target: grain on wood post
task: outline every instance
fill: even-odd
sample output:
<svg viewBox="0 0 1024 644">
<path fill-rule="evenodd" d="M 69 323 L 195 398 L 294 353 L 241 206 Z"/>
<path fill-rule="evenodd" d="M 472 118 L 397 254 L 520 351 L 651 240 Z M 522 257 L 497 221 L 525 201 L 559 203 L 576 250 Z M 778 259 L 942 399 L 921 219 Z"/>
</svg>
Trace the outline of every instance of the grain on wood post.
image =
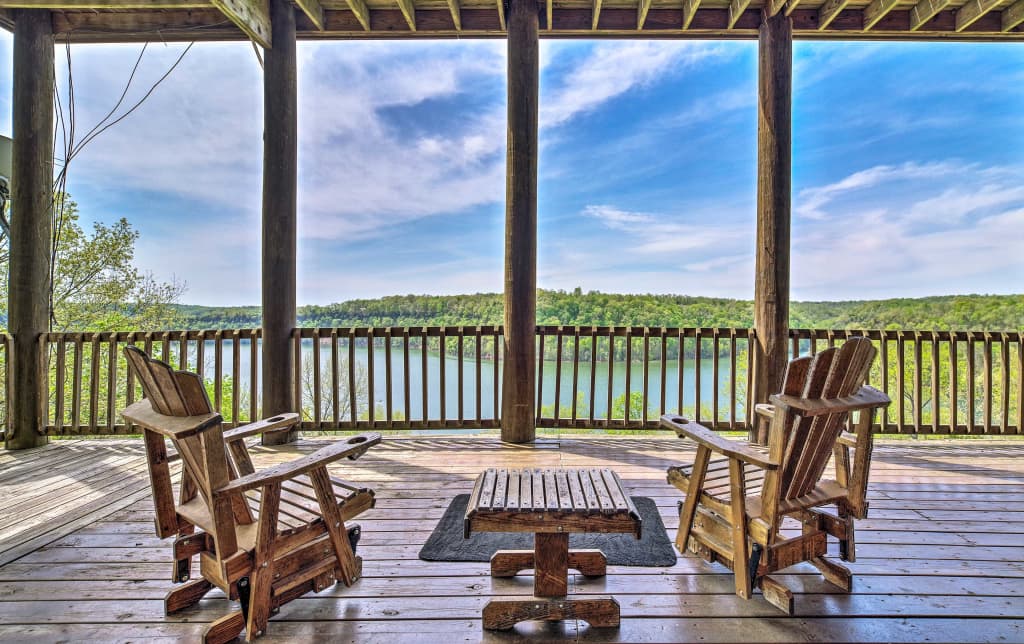
<svg viewBox="0 0 1024 644">
<path fill-rule="evenodd" d="M 270 0 L 273 48 L 265 50 L 264 75 L 264 153 L 263 178 L 262 291 L 263 340 L 262 345 L 263 416 L 270 416 L 284 412 L 297 411 L 302 402 L 294 399 L 294 368 L 292 334 L 296 321 L 297 86 L 296 57 L 296 26 L 293 6 L 284 0 Z M 286 432 L 268 434 L 263 437 L 264 444 L 280 444 L 296 440 L 298 426 Z"/>
<path fill-rule="evenodd" d="M 511 0 L 507 19 L 508 41 L 508 114 L 504 318 L 505 325 L 502 412 L 502 440 L 517 443 L 532 441 L 535 437 L 534 407 L 535 383 L 537 200 L 538 124 L 539 77 L 538 6 L 534 0 Z"/>
<path fill-rule="evenodd" d="M 759 31 L 758 152 L 757 225 L 755 287 L 756 369 L 754 380 L 757 402 L 765 402 L 770 394 L 780 391 L 787 362 L 786 357 L 789 317 L 790 249 L 792 94 L 792 23 L 790 17 L 780 14 L 773 17 L 765 17 Z"/>
<path fill-rule="evenodd" d="M 51 12 L 42 10 L 21 10 L 16 13 L 13 59 L 13 165 L 11 209 L 16 215 L 11 220 L 9 290 L 9 328 L 13 338 L 10 420 L 5 445 L 7 449 L 24 449 L 44 445 L 48 439 L 39 432 L 43 429 L 48 382 L 44 356 L 38 340 L 48 329 L 48 282 L 53 200 L 54 47 Z"/>
</svg>

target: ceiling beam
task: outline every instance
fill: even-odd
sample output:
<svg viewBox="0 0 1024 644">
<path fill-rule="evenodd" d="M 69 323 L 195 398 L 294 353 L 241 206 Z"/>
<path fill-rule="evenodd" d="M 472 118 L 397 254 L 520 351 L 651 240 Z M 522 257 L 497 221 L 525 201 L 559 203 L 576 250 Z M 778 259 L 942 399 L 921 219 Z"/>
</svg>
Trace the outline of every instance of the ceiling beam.
<svg viewBox="0 0 1024 644">
<path fill-rule="evenodd" d="M 461 20 L 461 10 L 459 0 L 447 0 L 447 1 L 454 25 L 457 31 L 462 31 Z"/>
<path fill-rule="evenodd" d="M 959 8 L 956 13 L 955 30 L 961 32 L 980 18 L 1000 4 L 1001 0 L 969 0 L 966 4 Z"/>
<path fill-rule="evenodd" d="M 911 9 L 910 16 L 910 31 L 916 31 L 946 7 L 950 4 L 950 0 L 921 0 Z"/>
<path fill-rule="evenodd" d="M 156 10 L 167 9 L 195 9 L 208 8 L 212 6 L 210 0 L 0 0 L 0 8 L 9 9 L 40 9 L 63 10 L 118 9 Z"/>
<path fill-rule="evenodd" d="M 319 0 L 294 0 L 298 7 L 303 11 L 318 30 L 323 31 L 325 22 L 325 14 L 324 9 Z"/>
<path fill-rule="evenodd" d="M 369 10 L 364 1 L 365 0 L 347 0 L 347 4 L 365 31 L 371 31 L 370 20 L 370 15 Z"/>
<path fill-rule="evenodd" d="M 818 30 L 825 30 L 831 23 L 842 11 L 847 5 L 850 0 L 829 0 L 819 9 L 818 16 Z"/>
<path fill-rule="evenodd" d="M 505 11 L 504 0 L 497 0 L 497 6 L 499 18 L 500 28 L 502 32 L 507 32 Z"/>
<path fill-rule="evenodd" d="M 553 30 L 553 0 L 546 0 L 546 13 L 547 21 L 546 26 L 548 31 Z"/>
<path fill-rule="evenodd" d="M 411 31 L 416 31 L 416 11 L 412 0 L 397 0 L 397 3 L 402 14 Z"/>
<path fill-rule="evenodd" d="M 598 25 L 599 21 L 602 4 L 602 0 L 593 0 L 592 26 L 592 30 L 597 30 Z"/>
<path fill-rule="evenodd" d="M 651 4 L 651 0 L 639 0 L 637 16 L 637 29 L 642 30 L 648 14 Z"/>
<path fill-rule="evenodd" d="M 256 43 L 268 49 L 272 47 L 271 36 L 271 25 L 269 11 L 269 5 L 267 0 L 212 0 L 212 4 L 234 23 Z"/>
<path fill-rule="evenodd" d="M 1007 32 L 1024 22 L 1024 0 L 1017 0 L 1019 1 L 1002 11 L 1002 31 Z"/>
<path fill-rule="evenodd" d="M 865 9 L 863 15 L 863 31 L 869 30 L 890 12 L 898 4 L 899 0 L 873 0 Z"/>
<path fill-rule="evenodd" d="M 700 0 L 684 0 L 683 6 L 682 23 L 681 29 L 685 30 L 688 29 L 700 5 Z"/>
<path fill-rule="evenodd" d="M 727 29 L 732 29 L 749 5 L 752 0 L 732 0 L 729 6 Z"/>
</svg>

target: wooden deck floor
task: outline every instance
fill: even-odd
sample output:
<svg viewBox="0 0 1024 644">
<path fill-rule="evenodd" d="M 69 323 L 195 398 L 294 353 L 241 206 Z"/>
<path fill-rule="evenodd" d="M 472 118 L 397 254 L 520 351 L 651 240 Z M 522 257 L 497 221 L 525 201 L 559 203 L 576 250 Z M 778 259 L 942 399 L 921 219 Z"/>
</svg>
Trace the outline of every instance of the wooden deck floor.
<svg viewBox="0 0 1024 644">
<path fill-rule="evenodd" d="M 577 623 L 521 624 L 513 634 L 482 631 L 480 611 L 491 595 L 531 594 L 531 577 L 493 581 L 483 563 L 433 563 L 417 560 L 417 553 L 452 496 L 469 491 L 476 473 L 489 466 L 608 466 L 618 472 L 630 493 L 655 498 L 671 536 L 675 536 L 677 492 L 664 482 L 665 467 L 689 456 L 681 442 L 661 434 L 646 438 L 559 438 L 524 447 L 507 446 L 488 438 L 388 439 L 356 463 L 343 462 L 346 478 L 365 482 L 377 490 L 378 507 L 360 517 L 365 576 L 352 588 L 337 586 L 286 605 L 272 621 L 265 641 L 500 641 L 517 639 L 650 642 L 713 641 L 1024 641 L 1024 442 L 962 441 L 897 441 L 878 445 L 871 474 L 871 517 L 859 523 L 855 592 L 846 595 L 825 583 L 812 568 L 797 566 L 788 577 L 797 591 L 795 617 L 783 616 L 759 597 L 746 601 L 734 596 L 729 571 L 687 555 L 672 568 L 610 568 L 606 578 L 573 578 L 572 593 L 613 593 L 623 608 L 620 629 L 592 629 Z M 0 456 L 0 640 L 194 640 L 208 622 L 226 612 L 226 600 L 213 594 L 194 609 L 164 617 L 161 599 L 170 586 L 169 544 L 155 538 L 141 443 L 124 440 L 60 441 L 43 448 Z M 296 447 L 256 449 L 258 466 L 289 458 L 297 450 L 312 450 L 318 441 L 308 439 Z"/>
</svg>

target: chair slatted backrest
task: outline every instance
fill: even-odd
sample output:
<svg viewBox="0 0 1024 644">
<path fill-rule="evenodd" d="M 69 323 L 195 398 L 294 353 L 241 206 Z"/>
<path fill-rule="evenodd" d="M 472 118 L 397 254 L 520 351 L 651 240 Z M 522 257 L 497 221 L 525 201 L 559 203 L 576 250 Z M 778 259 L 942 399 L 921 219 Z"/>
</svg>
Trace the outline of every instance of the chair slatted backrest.
<svg viewBox="0 0 1024 644">
<path fill-rule="evenodd" d="M 806 417 L 796 413 L 789 413 L 783 424 L 782 431 L 772 431 L 769 446 L 772 457 L 780 462 L 780 469 L 773 475 L 778 477 L 777 485 L 765 485 L 765 494 L 777 491 L 781 500 L 798 499 L 812 492 L 823 474 L 836 442 L 846 425 L 848 411 Z M 847 340 L 841 347 L 828 349 L 815 355 L 796 359 L 790 362 L 785 377 L 783 393 L 809 399 L 835 399 L 853 395 L 865 384 L 876 350 L 869 339 L 858 337 Z"/>
<path fill-rule="evenodd" d="M 197 495 L 201 496 L 215 524 L 214 535 L 217 540 L 218 550 L 229 554 L 235 551 L 235 538 L 234 523 L 248 524 L 253 522 L 253 516 L 244 498 L 239 497 L 215 502 L 213 492 L 235 478 L 236 474 L 224 448 L 223 433 L 219 417 L 214 417 L 215 422 L 198 432 L 181 435 L 170 432 L 160 432 L 171 440 L 182 459 L 183 467 L 179 506 L 192 501 Z M 194 416 L 215 413 L 201 377 L 195 373 L 175 370 L 165 362 L 151 358 L 144 352 L 130 345 L 124 349 L 129 365 L 142 385 L 143 391 L 155 411 L 165 416 L 178 417 Z"/>
</svg>

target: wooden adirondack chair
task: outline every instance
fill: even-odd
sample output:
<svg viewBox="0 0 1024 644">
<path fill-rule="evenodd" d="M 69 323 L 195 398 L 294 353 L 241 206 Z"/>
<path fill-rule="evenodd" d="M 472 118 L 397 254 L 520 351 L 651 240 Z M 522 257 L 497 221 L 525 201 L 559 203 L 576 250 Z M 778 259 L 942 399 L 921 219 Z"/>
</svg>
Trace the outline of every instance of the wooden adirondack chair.
<svg viewBox="0 0 1024 644">
<path fill-rule="evenodd" d="M 344 522 L 374 506 L 374 492 L 329 476 L 326 465 L 343 457 L 354 459 L 380 441 L 380 434 L 361 434 L 294 460 L 256 472 L 244 442 L 246 437 L 291 426 L 299 420 L 297 414 L 285 414 L 224 432 L 220 414 L 214 412 L 199 375 L 175 370 L 132 346 L 125 349 L 130 367 L 141 382 L 146 398 L 123 411 L 125 419 L 143 428 L 156 513 L 156 532 L 160 538 L 175 536 L 173 582 L 189 582 L 171 591 L 164 600 L 167 615 L 195 604 L 216 585 L 241 608 L 213 622 L 204 634 L 204 642 L 226 642 L 235 639 L 244 629 L 247 642 L 263 634 L 272 611 L 310 591 L 318 591 L 338 580 L 350 586 L 361 576 L 361 559 L 354 554 L 360 528 L 354 524 L 347 529 Z M 179 501 L 175 503 L 165 438 L 170 440 L 182 462 Z M 199 555 L 200 579 L 189 581 L 194 555 Z"/>
<path fill-rule="evenodd" d="M 867 512 L 866 491 L 872 445 L 871 429 L 875 411 L 891 403 L 885 394 L 864 384 L 876 351 L 867 338 L 851 338 L 840 347 L 792 361 L 787 369 L 785 391 L 771 397 L 773 415 L 766 448 L 749 443 L 729 440 L 679 416 L 662 416 L 662 424 L 699 444 L 693 465 L 668 468 L 668 481 L 685 492 L 676 544 L 681 551 L 687 548 L 711 561 L 720 561 L 733 570 L 737 595 L 749 599 L 753 587 L 760 587 L 767 600 L 788 613 L 793 613 L 793 593 L 769 574 L 806 560 L 819 569 L 829 581 L 849 592 L 853 580 L 848 568 L 825 558 L 827 534 L 839 538 L 843 556 L 853 544 L 853 518 L 863 518 Z M 856 412 L 852 464 L 842 443 L 844 428 L 852 412 Z M 823 478 L 831 455 L 836 454 L 835 479 Z M 822 506 L 836 506 L 837 514 L 821 511 Z M 800 533 L 790 537 L 789 527 L 798 528 Z M 726 458 L 711 460 L 712 451 Z"/>
</svg>

